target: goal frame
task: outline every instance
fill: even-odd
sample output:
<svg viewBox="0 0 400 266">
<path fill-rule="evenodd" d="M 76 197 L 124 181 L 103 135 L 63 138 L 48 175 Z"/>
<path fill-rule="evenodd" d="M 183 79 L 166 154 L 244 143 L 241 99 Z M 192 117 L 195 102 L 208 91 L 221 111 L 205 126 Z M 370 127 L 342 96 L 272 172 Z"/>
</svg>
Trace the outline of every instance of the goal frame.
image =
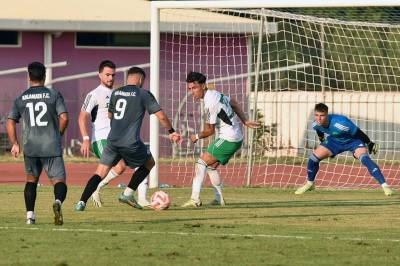
<svg viewBox="0 0 400 266">
<path fill-rule="evenodd" d="M 271 1 L 259 0 L 235 1 L 230 0 L 228 1 L 151 1 L 151 34 L 150 57 L 150 90 L 158 101 L 159 99 L 159 84 L 160 50 L 160 10 L 165 9 L 187 9 L 210 8 L 288 8 L 327 7 L 361 7 L 378 6 L 382 7 L 389 6 L 400 6 L 399 0 L 339 0 L 333 1 L 311 0 L 269 0 Z M 150 188 L 158 187 L 159 165 L 158 161 L 159 157 L 159 122 L 155 116 L 150 116 L 150 150 L 156 163 L 150 174 L 149 184 Z"/>
</svg>

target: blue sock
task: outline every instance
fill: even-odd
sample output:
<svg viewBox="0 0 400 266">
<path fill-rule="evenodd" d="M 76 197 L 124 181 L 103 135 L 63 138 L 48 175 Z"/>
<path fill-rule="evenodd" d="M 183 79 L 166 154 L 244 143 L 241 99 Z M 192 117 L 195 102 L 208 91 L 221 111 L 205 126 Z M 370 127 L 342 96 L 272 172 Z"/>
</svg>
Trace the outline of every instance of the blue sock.
<svg viewBox="0 0 400 266">
<path fill-rule="evenodd" d="M 307 179 L 309 181 L 314 181 L 317 173 L 319 169 L 319 165 L 320 159 L 314 154 L 313 154 L 309 157 L 307 169 L 308 174 Z"/>
<path fill-rule="evenodd" d="M 385 179 L 379 167 L 376 163 L 372 161 L 368 154 L 365 153 L 361 155 L 359 159 L 364 166 L 366 166 L 370 174 L 381 184 L 385 183 Z"/>
</svg>

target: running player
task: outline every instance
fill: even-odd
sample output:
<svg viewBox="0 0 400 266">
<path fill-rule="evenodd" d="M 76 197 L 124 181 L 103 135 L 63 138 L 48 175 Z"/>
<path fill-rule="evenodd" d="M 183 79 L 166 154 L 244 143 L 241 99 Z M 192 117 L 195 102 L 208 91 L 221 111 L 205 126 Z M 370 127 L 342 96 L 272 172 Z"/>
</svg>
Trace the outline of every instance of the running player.
<svg viewBox="0 0 400 266">
<path fill-rule="evenodd" d="M 363 165 L 367 168 L 369 172 L 378 182 L 381 186 L 385 195 L 389 196 L 393 193 L 385 181 L 385 179 L 378 165 L 370 158 L 368 153 L 376 154 L 378 151 L 378 145 L 371 141 L 369 137 L 348 118 L 346 116 L 334 114 L 328 114 L 328 106 L 322 103 L 315 104 L 314 113 L 315 120 L 313 123 L 313 127 L 316 131 L 321 143 L 313 152 L 308 161 L 307 172 L 308 172 L 307 181 L 302 187 L 298 188 L 294 193 L 298 195 L 315 189 L 315 178 L 319 169 L 319 162 L 329 157 L 333 157 L 345 151 L 351 151 L 355 158 L 359 159 Z M 325 134 L 327 134 L 328 138 L 325 138 Z"/>
<path fill-rule="evenodd" d="M 195 100 L 203 99 L 208 120 L 204 131 L 191 135 L 190 139 L 195 144 L 199 139 L 206 138 L 214 134 L 217 121 L 219 119 L 220 125 L 218 138 L 214 141 L 200 157 L 196 163 L 196 175 L 193 180 L 191 199 L 182 205 L 182 207 L 198 207 L 202 205 L 200 198 L 200 192 L 206 173 L 208 173 L 215 192 L 215 199 L 209 204 L 225 206 L 225 202 L 222 194 L 221 179 L 217 169 L 220 164 L 225 165 L 229 160 L 242 145 L 243 135 L 239 118 L 245 126 L 252 128 L 256 128 L 260 127 L 260 123 L 247 120 L 237 101 L 215 90 L 209 90 L 206 85 L 206 78 L 202 73 L 194 72 L 190 72 L 187 76 L 186 80 L 189 91 Z"/>
<path fill-rule="evenodd" d="M 99 73 L 100 85 L 88 93 L 82 106 L 78 121 L 82 139 L 81 152 L 84 157 L 90 157 L 90 145 L 96 157 L 100 158 L 107 142 L 107 137 L 110 131 L 110 120 L 108 116 L 108 109 L 115 78 L 115 72 L 116 66 L 111 60 L 105 60 L 100 63 L 98 70 Z M 103 203 L 101 196 L 101 189 L 107 185 L 112 180 L 123 173 L 125 169 L 125 164 L 122 159 L 117 165 L 112 168 L 105 178 L 101 181 L 96 190 L 91 197 L 95 206 L 102 207 Z M 147 186 L 147 178 L 139 185 L 138 192 L 138 200 L 142 206 L 148 206 L 151 204 L 146 200 Z M 91 121 L 92 129 L 91 137 L 89 137 L 89 131 L 88 127 L 89 121 Z"/>
<path fill-rule="evenodd" d="M 155 163 L 151 154 L 140 138 L 140 131 L 145 112 L 156 115 L 162 125 L 168 129 L 170 139 L 175 142 L 179 142 L 181 137 L 172 127 L 170 121 L 161 108 L 154 96 L 148 91 L 141 88 L 145 79 L 145 73 L 142 68 L 133 67 L 128 70 L 127 85 L 114 91 L 111 96 L 109 107 L 109 116 L 111 119 L 111 130 L 107 139 L 107 144 L 101 156 L 100 162 L 94 175 L 89 180 L 75 209 L 77 211 L 83 211 L 89 198 L 96 189 L 98 185 L 108 172 L 115 165 L 122 159 L 125 161 L 126 165 L 132 168 L 137 168 L 132 177 L 127 187 L 119 197 L 119 201 L 139 209 L 143 208 L 136 200 L 133 194 L 140 184 L 148 175 Z"/>
<path fill-rule="evenodd" d="M 42 63 L 34 62 L 28 65 L 30 87 L 19 96 L 15 100 L 7 122 L 7 130 L 12 146 L 11 152 L 14 157 L 18 157 L 20 153 L 20 146 L 17 139 L 16 130 L 16 125 L 22 117 L 23 123 L 22 131 L 23 137 L 23 146 L 26 177 L 26 182 L 24 192 L 25 203 L 27 214 L 27 224 L 35 224 L 36 219 L 34 211 L 36 199 L 37 186 L 41 172 L 44 168 L 54 188 L 54 194 L 55 200 L 53 204 L 54 220 L 55 225 L 63 225 L 63 219 L 61 206 L 66 197 L 67 192 L 65 167 L 62 155 L 61 137 L 67 128 L 68 122 L 68 116 L 66 107 L 62 96 L 58 91 L 44 86 L 46 69 Z"/>
</svg>

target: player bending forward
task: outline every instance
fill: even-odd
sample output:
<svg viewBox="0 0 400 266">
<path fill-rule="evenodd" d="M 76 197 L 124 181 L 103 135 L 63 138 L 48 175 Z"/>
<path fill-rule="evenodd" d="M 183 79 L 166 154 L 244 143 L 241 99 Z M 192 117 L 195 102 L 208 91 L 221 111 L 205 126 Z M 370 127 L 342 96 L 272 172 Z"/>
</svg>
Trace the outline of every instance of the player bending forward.
<svg viewBox="0 0 400 266">
<path fill-rule="evenodd" d="M 75 207 L 75 211 L 83 211 L 89 198 L 96 189 L 101 180 L 105 178 L 110 169 L 114 166 L 122 159 L 125 161 L 126 165 L 132 168 L 137 168 L 132 177 L 127 187 L 119 197 L 119 201 L 135 208 L 142 209 L 142 205 L 138 204 L 133 194 L 137 189 L 139 185 L 148 175 L 155 164 L 152 154 L 148 150 L 140 138 L 140 131 L 145 113 L 154 114 L 163 126 L 168 129 L 170 141 L 180 142 L 181 136 L 172 127 L 170 121 L 161 108 L 154 96 L 148 91 L 141 88 L 145 79 L 145 73 L 142 68 L 133 67 L 128 70 L 127 81 L 127 85 L 112 92 L 108 110 L 111 121 L 111 129 L 107 139 L 107 144 L 101 156 L 100 162 L 95 173 L 88 182 L 81 196 L 80 200 Z"/>
<path fill-rule="evenodd" d="M 200 198 L 200 191 L 206 173 L 208 173 L 215 192 L 215 199 L 209 204 L 225 206 L 225 202 L 222 194 L 221 179 L 219 174 L 216 168 L 221 164 L 225 165 L 234 154 L 242 146 L 243 135 L 239 118 L 245 126 L 252 128 L 257 128 L 260 126 L 258 122 L 248 121 L 245 116 L 238 103 L 234 100 L 215 90 L 209 90 L 206 85 L 206 78 L 203 74 L 195 72 L 190 72 L 187 76 L 186 80 L 189 91 L 195 100 L 203 99 L 208 120 L 204 131 L 198 133 L 190 136 L 192 142 L 195 143 L 200 139 L 209 137 L 215 133 L 215 126 L 219 118 L 220 122 L 219 136 L 200 157 L 195 166 L 196 174 L 193 180 L 191 199 L 181 206 L 184 207 L 198 207 L 202 205 Z"/>
<path fill-rule="evenodd" d="M 333 157 L 345 151 L 351 151 L 355 158 L 359 159 L 364 166 L 366 166 L 369 172 L 379 183 L 384 191 L 385 195 L 390 196 L 392 195 L 392 191 L 386 183 L 383 175 L 379 167 L 369 156 L 368 152 L 371 153 L 376 154 L 378 150 L 378 146 L 370 140 L 368 136 L 362 131 L 348 118 L 346 116 L 334 114 L 328 114 L 328 106 L 322 103 L 315 104 L 314 113 L 315 120 L 313 123 L 313 127 L 316 131 L 321 143 L 313 152 L 309 159 L 307 169 L 308 174 L 306 183 L 295 191 L 295 194 L 301 194 L 315 189 L 314 181 L 319 168 L 319 162 L 329 157 Z M 325 133 L 329 136 L 325 140 Z"/>
</svg>

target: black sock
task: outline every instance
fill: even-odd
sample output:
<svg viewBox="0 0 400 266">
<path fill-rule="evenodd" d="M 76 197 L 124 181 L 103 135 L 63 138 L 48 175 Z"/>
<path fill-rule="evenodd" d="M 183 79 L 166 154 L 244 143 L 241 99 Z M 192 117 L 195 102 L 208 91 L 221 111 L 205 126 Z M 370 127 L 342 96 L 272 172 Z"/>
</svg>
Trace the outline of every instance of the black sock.
<svg viewBox="0 0 400 266">
<path fill-rule="evenodd" d="M 146 178 L 150 171 L 145 167 L 142 165 L 135 171 L 128 185 L 128 187 L 136 191 L 140 183 Z"/>
<path fill-rule="evenodd" d="M 55 200 L 60 200 L 61 202 L 61 203 L 65 200 L 67 192 L 67 185 L 63 182 L 59 182 L 54 185 L 54 192 Z"/>
<path fill-rule="evenodd" d="M 80 200 L 86 203 L 93 193 L 97 188 L 98 184 L 100 183 L 102 179 L 101 178 L 99 175 L 93 175 L 89 181 L 88 181 L 86 186 L 83 192 Z"/>
<path fill-rule="evenodd" d="M 24 193 L 25 202 L 26 210 L 29 211 L 34 211 L 35 203 L 36 199 L 37 183 L 29 182 L 27 182 L 25 186 Z"/>
</svg>

